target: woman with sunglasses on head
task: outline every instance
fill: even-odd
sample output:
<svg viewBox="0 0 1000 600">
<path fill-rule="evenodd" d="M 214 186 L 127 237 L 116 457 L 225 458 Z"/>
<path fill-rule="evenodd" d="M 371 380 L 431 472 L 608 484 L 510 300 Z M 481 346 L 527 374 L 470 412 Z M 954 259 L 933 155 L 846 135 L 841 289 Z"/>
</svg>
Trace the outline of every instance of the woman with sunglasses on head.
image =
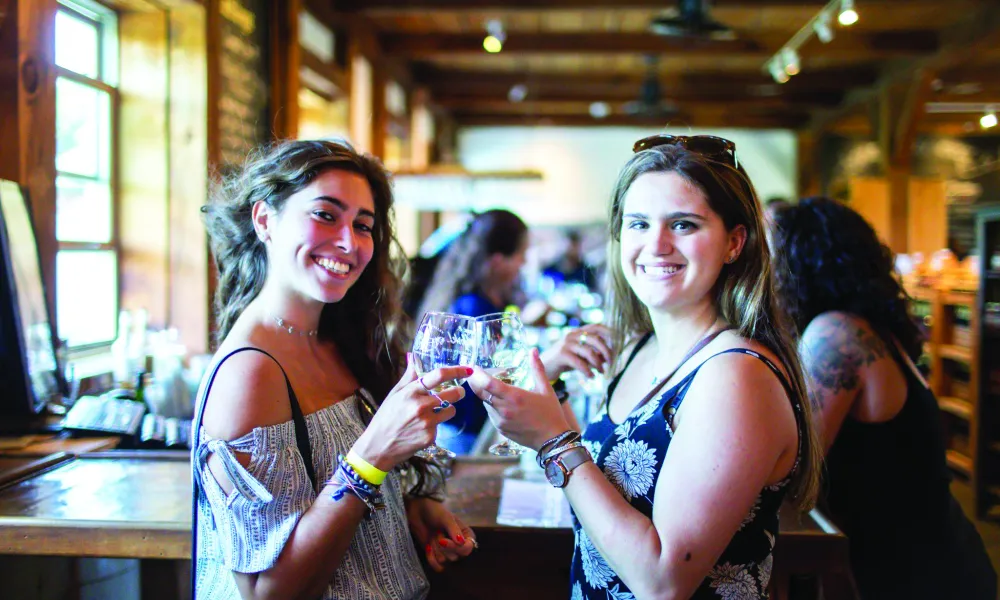
<svg viewBox="0 0 1000 600">
<path fill-rule="evenodd" d="M 469 368 L 440 368 L 418 379 L 409 360 L 403 374 L 397 274 L 389 252 L 395 241 L 391 219 L 393 198 L 386 171 L 376 159 L 358 153 L 346 144 L 323 141 L 283 142 L 247 161 L 204 210 L 220 277 L 216 297 L 219 349 L 200 392 L 194 432 L 195 530 L 194 592 L 198 599 L 277 598 L 425 598 L 429 587 L 410 533 L 417 538 L 432 569 L 473 551 L 473 533 L 432 497 L 440 486 L 440 474 L 412 455 L 433 441 L 437 425 L 454 414 L 452 404 L 464 395 L 459 388 L 433 395 L 426 391 L 443 381 L 465 376 Z"/>
<path fill-rule="evenodd" d="M 475 215 L 464 232 L 452 242 L 438 264 L 417 316 L 430 312 L 447 312 L 474 317 L 503 312 L 509 305 L 516 304 L 517 287 L 529 242 L 528 227 L 518 216 L 508 210 L 494 209 Z M 610 336 L 606 326 L 595 324 L 572 330 L 546 351 L 543 357 L 549 380 L 555 380 L 565 371 L 576 369 L 589 376 L 593 370 L 603 372 L 609 357 L 608 343 Z M 458 405 L 456 416 L 441 426 L 438 445 L 456 453 L 465 454 L 470 452 L 487 418 L 482 402 L 477 396 L 469 395 Z"/>
<path fill-rule="evenodd" d="M 848 536 L 853 574 L 862 598 L 930 598 L 996 599 L 997 579 L 980 537 L 952 495 L 937 401 L 913 362 L 921 355 L 923 340 L 907 309 L 908 298 L 894 272 L 893 256 L 868 223 L 850 207 L 826 198 L 811 198 L 774 212 L 772 240 L 782 251 L 774 256 L 778 299 L 801 337 L 800 350 L 811 401 L 827 457 L 824 502 L 827 512 Z"/>
<path fill-rule="evenodd" d="M 576 545 L 572 565 L 572 598 L 766 598 L 778 528 L 778 508 L 787 495 L 802 509 L 811 505 L 817 486 L 819 458 L 794 345 L 777 321 L 761 208 L 745 171 L 736 163 L 734 144 L 719 138 L 658 136 L 637 142 L 635 153 L 621 171 L 612 196 L 609 255 L 614 377 L 601 410 L 579 438 L 568 411 L 559 405 L 534 354 L 535 389 L 529 392 L 507 386 L 478 369 L 469 380 L 474 390 L 492 403 L 491 417 L 505 436 L 537 450 L 550 482 L 563 488 L 575 514 Z"/>
</svg>

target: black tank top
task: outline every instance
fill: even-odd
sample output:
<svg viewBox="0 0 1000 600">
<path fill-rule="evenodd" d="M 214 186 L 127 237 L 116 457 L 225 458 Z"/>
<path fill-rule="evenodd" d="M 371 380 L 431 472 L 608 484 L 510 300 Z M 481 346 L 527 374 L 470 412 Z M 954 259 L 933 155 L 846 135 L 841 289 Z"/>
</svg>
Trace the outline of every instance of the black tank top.
<svg viewBox="0 0 1000 600">
<path fill-rule="evenodd" d="M 862 598 L 941 598 L 996 599 L 997 580 L 981 539 L 949 491 L 950 475 L 947 467 L 938 406 L 934 395 L 919 379 L 890 338 L 884 342 L 906 378 L 907 391 L 905 403 L 897 416 L 883 423 L 862 423 L 847 416 L 826 458 L 825 509 L 849 538 L 853 572 Z"/>
</svg>

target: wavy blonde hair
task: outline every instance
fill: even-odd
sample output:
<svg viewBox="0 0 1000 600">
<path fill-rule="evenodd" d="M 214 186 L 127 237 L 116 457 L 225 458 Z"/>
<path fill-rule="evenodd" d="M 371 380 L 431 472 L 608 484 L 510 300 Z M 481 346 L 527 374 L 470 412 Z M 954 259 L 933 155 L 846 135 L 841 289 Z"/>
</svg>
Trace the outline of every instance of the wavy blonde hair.
<svg viewBox="0 0 1000 600">
<path fill-rule="evenodd" d="M 752 183 L 742 167 L 735 167 L 677 146 L 663 145 L 635 153 L 621 170 L 614 188 L 610 210 L 608 261 L 609 282 L 608 302 L 613 341 L 612 373 L 621 369 L 622 352 L 630 340 L 654 330 L 649 311 L 636 295 L 625 278 L 621 263 L 621 233 L 625 196 L 636 179 L 647 173 L 675 173 L 705 193 L 710 208 L 719 215 L 729 232 L 741 225 L 748 231 L 746 241 L 736 261 L 724 266 L 713 289 L 715 305 L 720 316 L 744 337 L 758 342 L 774 353 L 786 369 L 794 402 L 798 402 L 803 411 L 802 450 L 797 470 L 793 475 L 790 491 L 798 508 L 806 510 L 813 505 L 818 491 L 822 452 L 813 424 L 810 405 L 792 330 L 777 310 L 769 250 L 761 207 Z"/>
</svg>

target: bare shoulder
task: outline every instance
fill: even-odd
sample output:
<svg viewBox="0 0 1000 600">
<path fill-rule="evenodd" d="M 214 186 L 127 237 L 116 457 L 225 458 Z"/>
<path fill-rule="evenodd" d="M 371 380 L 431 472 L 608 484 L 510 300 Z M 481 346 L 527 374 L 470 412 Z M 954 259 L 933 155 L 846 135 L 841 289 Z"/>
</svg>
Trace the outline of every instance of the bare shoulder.
<svg viewBox="0 0 1000 600">
<path fill-rule="evenodd" d="M 804 369 L 814 384 L 832 391 L 849 390 L 858 388 L 863 369 L 888 355 L 888 348 L 865 319 L 843 312 L 828 312 L 815 317 L 806 328 L 802 335 L 799 348 Z"/>
<path fill-rule="evenodd" d="M 786 368 L 771 351 L 752 341 L 743 340 L 730 348 L 749 350 L 752 354 L 741 352 L 728 352 L 713 357 L 702 365 L 691 386 L 693 392 L 714 398 L 714 402 L 719 402 L 748 405 L 748 409 L 754 410 L 758 409 L 770 413 L 774 410 L 788 410 L 791 415 L 791 409 L 784 386 L 776 373 L 762 358 L 766 359 L 787 379 Z"/>
<path fill-rule="evenodd" d="M 229 356 L 220 366 L 208 394 L 203 421 L 204 430 L 213 438 L 231 440 L 251 432 L 255 428 L 278 424 L 291 420 L 291 410 L 285 378 L 281 368 L 277 362 L 264 353 L 255 351 L 243 351 Z M 219 355 L 225 356 L 220 349 Z"/>
</svg>

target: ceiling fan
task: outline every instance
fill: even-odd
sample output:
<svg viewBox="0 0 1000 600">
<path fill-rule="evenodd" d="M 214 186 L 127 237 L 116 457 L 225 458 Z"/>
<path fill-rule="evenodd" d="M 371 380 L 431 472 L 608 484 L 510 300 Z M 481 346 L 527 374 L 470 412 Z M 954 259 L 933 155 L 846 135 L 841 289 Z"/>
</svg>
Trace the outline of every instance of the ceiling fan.
<svg viewBox="0 0 1000 600">
<path fill-rule="evenodd" d="M 679 111 L 678 107 L 673 101 L 663 98 L 662 89 L 659 79 L 658 58 L 654 55 L 648 55 L 643 58 L 647 68 L 646 76 L 640 87 L 638 99 L 623 104 L 622 110 L 625 114 L 638 117 L 668 118 L 677 115 Z"/>
<path fill-rule="evenodd" d="M 650 22 L 649 29 L 655 34 L 672 37 L 700 38 L 715 40 L 734 40 L 736 36 L 732 29 L 714 20 L 709 14 L 710 4 L 709 0 L 678 0 L 678 8 L 669 10 L 656 17 Z"/>
</svg>

